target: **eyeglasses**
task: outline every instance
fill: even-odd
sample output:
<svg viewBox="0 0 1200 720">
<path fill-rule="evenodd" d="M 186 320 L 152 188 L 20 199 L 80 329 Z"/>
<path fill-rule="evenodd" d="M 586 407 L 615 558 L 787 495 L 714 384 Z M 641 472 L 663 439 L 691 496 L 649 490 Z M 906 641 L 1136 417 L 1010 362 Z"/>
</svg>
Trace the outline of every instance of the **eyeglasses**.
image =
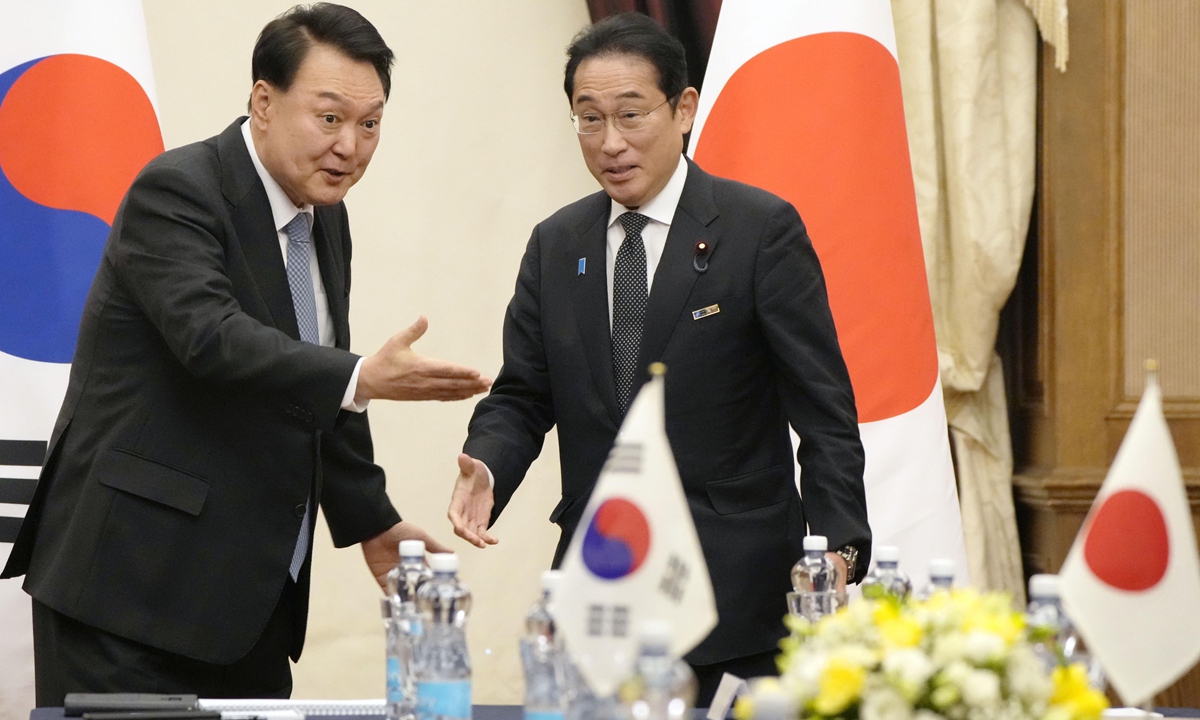
<svg viewBox="0 0 1200 720">
<path fill-rule="evenodd" d="M 669 102 L 669 98 L 650 110 L 630 109 L 625 109 L 609 114 L 604 114 L 592 111 L 584 111 L 581 115 L 572 114 L 571 118 L 576 132 L 581 135 L 594 135 L 602 132 L 607 124 L 607 118 L 612 117 L 616 129 L 621 132 L 628 132 L 640 130 L 648 124 L 650 114 Z"/>
</svg>

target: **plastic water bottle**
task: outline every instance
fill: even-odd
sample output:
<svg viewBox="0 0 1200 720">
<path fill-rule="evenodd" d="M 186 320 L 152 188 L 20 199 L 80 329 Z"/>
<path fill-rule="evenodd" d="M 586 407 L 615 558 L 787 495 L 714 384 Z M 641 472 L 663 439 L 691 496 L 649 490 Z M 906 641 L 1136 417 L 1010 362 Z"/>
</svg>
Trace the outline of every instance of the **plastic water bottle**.
<svg viewBox="0 0 1200 720">
<path fill-rule="evenodd" d="M 688 664 L 670 653 L 671 628 L 669 623 L 662 621 L 648 621 L 642 624 L 639 634 L 640 645 L 633 675 L 621 685 L 618 694 L 627 716 L 635 720 L 691 720 L 698 684 L 695 676 Z"/>
<path fill-rule="evenodd" d="M 927 600 L 938 592 L 949 592 L 953 586 L 955 571 L 955 563 L 953 559 L 939 558 L 929 560 L 929 583 L 918 590 L 915 594 L 915 598 L 919 600 Z"/>
<path fill-rule="evenodd" d="M 825 556 L 828 545 L 826 536 L 811 535 L 804 538 L 803 543 L 805 554 L 794 566 L 791 574 L 798 607 L 793 608 L 803 617 L 814 623 L 822 617 L 833 613 L 836 608 L 835 597 L 839 574 L 837 567 Z"/>
<path fill-rule="evenodd" d="M 797 716 L 796 702 L 793 694 L 785 690 L 777 678 L 771 677 L 752 678 L 749 682 L 748 698 L 752 709 L 752 720 L 794 720 Z"/>
<path fill-rule="evenodd" d="M 562 574 L 552 570 L 542 574 L 542 594 L 526 616 L 526 635 L 520 640 L 520 652 L 525 680 L 524 710 L 526 720 L 564 720 L 563 671 L 560 644 L 557 640 L 555 623 L 550 610 L 550 604 Z"/>
<path fill-rule="evenodd" d="M 862 594 L 864 598 L 877 600 L 890 597 L 903 601 L 908 597 L 912 590 L 911 582 L 907 575 L 899 569 L 899 547 L 885 545 L 875 548 L 875 565 L 862 581 Z"/>
<path fill-rule="evenodd" d="M 417 589 L 417 605 L 422 618 L 422 639 L 416 646 L 417 720 L 469 720 L 471 716 L 471 667 L 465 633 L 465 624 L 471 605 L 471 592 L 457 579 L 458 557 L 452 553 L 430 555 L 430 563 L 434 576 Z"/>
<path fill-rule="evenodd" d="M 416 714 L 416 686 L 414 674 L 415 647 L 422 633 L 422 622 L 416 606 L 416 596 L 418 588 L 432 577 L 432 570 L 424 563 L 425 543 L 420 540 L 406 540 L 399 543 L 400 563 L 388 573 L 386 580 L 387 596 L 384 600 L 387 656 L 386 679 L 387 720 L 411 720 Z"/>
<path fill-rule="evenodd" d="M 596 695 L 579 669 L 571 659 L 569 653 L 564 646 L 562 646 L 563 691 L 565 703 L 565 720 L 629 720 L 616 694 L 601 696 Z"/>
<path fill-rule="evenodd" d="M 1091 656 L 1061 605 L 1057 575 L 1047 574 L 1038 574 L 1031 577 L 1029 583 L 1029 603 L 1026 616 L 1026 624 L 1031 630 L 1035 653 L 1041 658 L 1048 671 L 1061 663 L 1080 663 L 1086 668 L 1089 683 L 1093 688 L 1103 691 L 1107 682 L 1098 662 Z"/>
<path fill-rule="evenodd" d="M 570 658 L 564 647 L 563 672 L 565 703 L 565 720 L 592 720 L 598 716 L 597 707 L 599 701 L 579 669 Z"/>
</svg>

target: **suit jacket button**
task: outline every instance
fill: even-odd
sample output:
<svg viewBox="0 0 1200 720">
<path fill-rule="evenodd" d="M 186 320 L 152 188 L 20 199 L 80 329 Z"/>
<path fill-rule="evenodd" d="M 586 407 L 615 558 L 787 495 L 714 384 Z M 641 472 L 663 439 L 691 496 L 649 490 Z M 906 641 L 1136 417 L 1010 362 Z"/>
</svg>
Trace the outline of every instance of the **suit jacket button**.
<svg viewBox="0 0 1200 720">
<path fill-rule="evenodd" d="M 295 506 L 294 510 L 296 517 L 304 517 L 306 510 L 306 504 L 302 503 Z"/>
</svg>

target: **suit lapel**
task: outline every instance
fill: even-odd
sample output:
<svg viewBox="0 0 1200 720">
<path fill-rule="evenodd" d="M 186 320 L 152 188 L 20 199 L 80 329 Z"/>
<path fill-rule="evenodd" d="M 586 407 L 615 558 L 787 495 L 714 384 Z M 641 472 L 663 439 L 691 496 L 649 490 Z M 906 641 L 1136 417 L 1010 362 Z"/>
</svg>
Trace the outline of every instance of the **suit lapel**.
<svg viewBox="0 0 1200 720">
<path fill-rule="evenodd" d="M 299 341 L 300 336 L 278 238 L 266 192 L 249 155 L 241 131 L 241 118 L 218 137 L 218 153 L 222 171 L 222 191 L 233 207 L 231 217 L 239 243 L 275 327 Z"/>
<path fill-rule="evenodd" d="M 326 293 L 329 312 L 335 329 L 335 347 L 348 349 L 349 330 L 348 325 L 348 308 L 346 302 L 344 283 L 344 270 L 340 255 L 330 237 L 323 220 L 324 212 L 314 212 L 313 241 L 315 245 L 322 282 Z"/>
<path fill-rule="evenodd" d="M 616 399 L 608 305 L 608 290 L 606 272 L 606 240 L 608 211 L 611 201 L 601 192 L 596 197 L 595 207 L 589 209 L 579 227 L 574 242 L 568 245 L 563 260 L 566 272 L 571 276 L 572 301 L 585 358 L 597 390 L 614 423 L 619 425 L 620 415 Z M 586 263 L 583 274 L 578 273 L 581 258 Z"/>
<path fill-rule="evenodd" d="M 718 212 L 712 197 L 711 177 L 689 160 L 687 179 L 667 237 L 664 249 L 654 276 L 645 316 L 638 365 L 640 370 L 635 376 L 631 392 L 633 398 L 647 377 L 646 370 L 651 363 L 660 359 L 677 324 L 693 286 L 700 275 L 693 266 L 696 242 L 704 239 L 710 246 L 709 256 L 710 262 L 715 252 L 718 239 L 707 227 L 717 216 Z"/>
</svg>

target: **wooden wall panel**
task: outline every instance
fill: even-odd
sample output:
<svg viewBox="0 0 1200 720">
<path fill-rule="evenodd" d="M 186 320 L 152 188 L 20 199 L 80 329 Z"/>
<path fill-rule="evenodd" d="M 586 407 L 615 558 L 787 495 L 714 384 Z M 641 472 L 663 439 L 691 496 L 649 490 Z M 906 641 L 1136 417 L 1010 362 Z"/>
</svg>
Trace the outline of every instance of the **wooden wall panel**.
<svg viewBox="0 0 1200 720">
<path fill-rule="evenodd" d="M 1200 318 L 1200 92 L 1200 53 L 1193 38 L 1200 37 L 1200 1 L 1180 0 L 1128 3 L 1123 0 L 1093 0 L 1071 4 L 1069 71 L 1058 73 L 1044 45 L 1039 86 L 1038 187 L 1026 258 L 1003 322 L 1000 349 L 1006 363 L 1015 464 L 1014 491 L 1026 573 L 1057 572 L 1078 532 L 1128 426 L 1141 391 L 1143 358 L 1154 354 L 1164 366 L 1165 411 L 1183 467 L 1194 519 L 1200 518 L 1200 393 Z M 1156 698 L 1159 705 L 1200 707 L 1200 667 Z"/>
<path fill-rule="evenodd" d="M 1132 399 L 1140 395 L 1143 383 L 1141 358 L 1155 357 L 1161 362 L 1160 380 L 1165 398 L 1200 402 L 1200 42 L 1200 2 L 1189 0 L 1158 0 L 1128 3 L 1125 12 L 1124 202 L 1124 394 Z"/>
</svg>

